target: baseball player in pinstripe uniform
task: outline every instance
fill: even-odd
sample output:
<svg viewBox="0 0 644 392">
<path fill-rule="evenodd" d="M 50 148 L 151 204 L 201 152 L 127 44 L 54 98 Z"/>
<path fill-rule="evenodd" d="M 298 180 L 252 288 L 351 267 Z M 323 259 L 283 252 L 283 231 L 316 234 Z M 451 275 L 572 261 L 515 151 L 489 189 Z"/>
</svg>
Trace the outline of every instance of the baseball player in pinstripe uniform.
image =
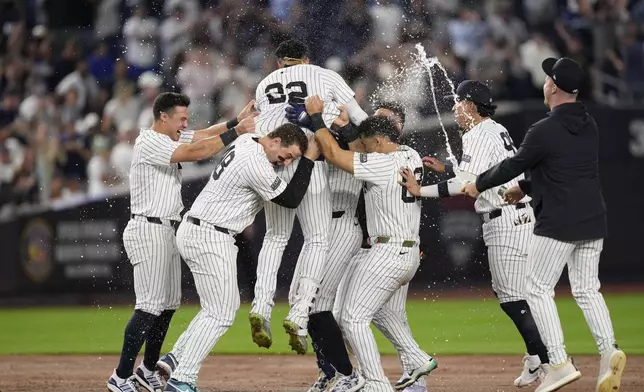
<svg viewBox="0 0 644 392">
<path fill-rule="evenodd" d="M 545 103 L 551 110 L 546 118 L 534 124 L 528 131 L 516 155 L 508 158 L 478 176 L 475 183 L 466 184 L 462 190 L 473 198 L 529 169 L 531 180 L 523 180 L 505 192 L 505 197 L 513 203 L 530 193 L 534 200 L 536 223 L 528 254 L 529 272 L 527 286 L 527 297 L 540 333 L 547 348 L 550 363 L 541 365 L 545 375 L 536 392 L 553 392 L 579 379 L 581 374 L 567 354 L 562 329 L 554 299 L 554 289 L 567 265 L 572 293 L 578 305 L 582 309 L 601 356 L 596 392 L 618 391 L 626 361 L 625 353 L 618 348 L 608 308 L 600 291 L 599 265 L 603 239 L 607 234 L 606 210 L 601 189 L 598 165 L 599 134 L 596 122 L 581 102 L 577 102 L 577 94 L 584 81 L 584 73 L 579 64 L 570 58 L 548 58 L 541 64 L 546 76 L 543 89 Z"/>
<path fill-rule="evenodd" d="M 250 225 L 267 200 L 291 209 L 296 208 L 304 196 L 309 183 L 315 160 L 319 155 L 314 141 L 310 143 L 298 127 L 292 124 L 285 124 L 263 137 L 252 135 L 241 136 L 228 149 L 206 185 L 182 220 L 177 232 L 177 246 L 181 255 L 192 272 L 200 299 L 201 309 L 180 337 L 170 353 L 158 363 L 169 377 L 165 390 L 171 392 L 195 392 L 197 378 L 201 365 L 219 339 L 232 324 L 240 303 L 236 269 L 237 249 L 234 236 Z M 274 166 L 287 166 L 301 157 L 298 168 L 288 184 L 276 175 Z"/>
<path fill-rule="evenodd" d="M 514 386 L 523 387 L 537 381 L 541 373 L 539 370 L 541 363 L 548 363 L 548 355 L 526 300 L 525 287 L 529 270 L 527 264 L 527 252 L 534 224 L 534 215 L 526 197 L 515 206 L 508 205 L 503 199 L 503 191 L 517 184 L 524 177 L 521 175 L 503 185 L 486 191 L 475 201 L 475 209 L 483 218 L 483 237 L 488 249 L 488 257 L 492 280 L 492 286 L 504 312 L 513 320 L 523 339 L 527 350 L 522 373 L 514 382 Z M 456 121 L 463 131 L 463 153 L 461 162 L 456 172 L 456 177 L 436 185 L 426 186 L 421 188 L 411 172 L 405 170 L 402 174 L 405 181 L 402 185 L 408 188 L 409 192 L 418 197 L 447 197 L 461 194 L 462 182 L 469 180 L 505 158 L 513 156 L 516 150 L 508 132 L 505 127 L 490 118 L 494 113 L 496 106 L 492 104 L 491 92 L 484 84 L 477 81 L 465 81 L 458 85 L 456 103 L 453 108 Z M 438 172 L 445 172 L 445 166 L 434 158 L 426 157 L 424 161 L 427 167 Z"/>
<path fill-rule="evenodd" d="M 360 250 L 363 238 L 363 232 L 357 221 L 357 206 L 363 184 L 350 174 L 330 164 L 329 169 L 329 181 L 332 193 L 334 217 L 332 234 L 326 268 L 318 296 L 311 311 L 309 325 L 309 331 L 316 354 L 320 375 L 308 392 L 322 392 L 334 383 L 337 377 L 353 374 L 353 367 L 347 353 L 342 334 L 332 310 L 339 312 L 339 303 L 334 304 L 339 285 L 349 266 L 349 262 Z M 374 325 L 391 341 L 398 352 L 406 372 L 396 384 L 396 389 L 403 389 L 408 392 L 426 392 L 425 380 L 409 360 L 413 355 L 406 354 L 410 347 L 417 347 L 408 325 L 405 308 L 408 285 L 405 285 L 390 302 L 388 307 L 381 309 L 374 318 Z M 341 148 L 356 152 L 364 152 L 363 142 L 348 135 L 353 129 L 345 110 L 341 107 L 342 113 L 333 124 L 338 134 L 336 138 Z M 373 115 L 390 117 L 394 121 L 400 134 L 405 120 L 405 111 L 401 105 L 391 102 L 382 102 Z M 346 138 L 352 142 L 348 144 Z"/>
<path fill-rule="evenodd" d="M 136 392 L 135 380 L 144 388 L 151 392 L 160 391 L 163 387 L 161 377 L 154 369 L 173 314 L 180 304 L 181 296 L 180 282 L 181 276 L 179 253 L 176 246 L 174 229 L 179 222 L 182 209 L 180 163 L 201 160 L 212 156 L 233 140 L 239 134 L 254 131 L 253 102 L 249 103 L 236 119 L 198 131 L 187 131 L 189 98 L 184 95 L 173 93 L 162 93 L 156 97 L 153 106 L 154 124 L 148 129 L 143 129 L 135 142 L 130 176 L 131 198 L 131 219 L 123 232 L 123 241 L 126 252 L 133 266 L 136 300 L 135 311 L 125 330 L 123 347 L 119 364 L 107 382 L 108 389 L 113 392 Z M 133 372 L 134 362 L 145 341 L 146 347 L 143 363 Z"/>
<path fill-rule="evenodd" d="M 307 335 L 308 314 L 318 290 L 324 269 L 332 220 L 331 198 L 328 181 L 328 168 L 325 162 L 320 161 L 315 164 L 309 188 L 299 207 L 294 211 L 272 203 L 265 204 L 265 212 L 267 228 L 262 248 L 258 258 L 257 277 L 254 300 L 249 317 L 253 341 L 261 347 L 270 347 L 272 343 L 270 328 L 270 319 L 276 287 L 277 274 L 285 248 L 292 232 L 295 215 L 297 215 L 303 232 L 304 242 L 296 267 L 289 295 L 290 311 L 283 325 L 290 337 L 289 344 L 298 354 L 305 354 L 308 348 Z M 329 127 L 339 113 L 337 105 L 344 105 L 352 121 L 359 124 L 367 116 L 354 99 L 354 93 L 337 73 L 308 63 L 307 47 L 296 39 L 281 43 L 276 51 L 279 68 L 259 83 L 256 92 L 256 106 L 260 113 L 257 122 L 257 132 L 261 135 L 288 121 L 285 117 L 285 109 L 293 109 L 292 105 L 302 103 L 307 96 L 316 94 L 322 96 L 329 103 L 324 114 L 325 122 Z M 278 175 L 287 182 L 297 168 L 297 163 L 288 167 L 278 168 Z M 304 132 L 312 133 L 303 128 Z"/>
<path fill-rule="evenodd" d="M 385 308 L 396 292 L 412 278 L 418 268 L 419 256 L 417 249 L 420 218 L 420 202 L 398 185 L 400 167 L 411 167 L 422 176 L 422 161 L 417 152 L 407 147 L 396 144 L 400 132 L 393 119 L 383 116 L 374 116 L 365 120 L 358 128 L 366 153 L 357 153 L 341 149 L 323 122 L 321 115 L 324 105 L 318 96 L 307 98 L 306 109 L 312 120 L 313 127 L 316 131 L 316 138 L 325 157 L 329 162 L 365 183 L 365 198 L 367 203 L 369 234 L 375 235 L 372 239 L 373 247 L 355 257 L 340 286 L 336 300 L 340 309 L 337 315 L 344 334 L 359 362 L 360 372 L 355 371 L 349 375 L 342 375 L 336 381 L 331 391 L 356 391 L 363 388 L 368 391 L 388 391 L 393 390 L 384 373 L 375 341 L 370 329 L 370 324 L 378 312 Z M 427 366 L 428 372 L 436 366 L 436 362 L 416 346 L 416 350 L 409 352 L 418 368 Z"/>
</svg>

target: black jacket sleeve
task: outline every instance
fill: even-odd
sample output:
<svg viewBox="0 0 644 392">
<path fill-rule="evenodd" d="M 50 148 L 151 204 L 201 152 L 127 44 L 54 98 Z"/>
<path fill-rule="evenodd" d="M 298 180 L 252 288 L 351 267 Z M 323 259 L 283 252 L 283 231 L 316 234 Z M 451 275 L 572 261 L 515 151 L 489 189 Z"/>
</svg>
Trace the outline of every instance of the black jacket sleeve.
<svg viewBox="0 0 644 392">
<path fill-rule="evenodd" d="M 543 142 L 545 129 L 545 123 L 540 122 L 529 129 L 519 149 L 513 157 L 505 159 L 495 166 L 482 173 L 477 177 L 476 184 L 477 190 L 482 193 L 487 190 L 506 183 L 532 167 L 542 159 L 546 152 L 546 150 Z"/>
<path fill-rule="evenodd" d="M 301 157 L 297 168 L 291 180 L 288 184 L 284 191 L 270 201 L 284 207 L 294 209 L 300 204 L 308 188 L 313 168 L 314 168 L 314 162 L 304 157 Z"/>
<path fill-rule="evenodd" d="M 532 181 L 529 179 L 526 179 L 518 181 L 518 184 L 521 190 L 524 194 L 529 195 L 532 193 Z"/>
</svg>

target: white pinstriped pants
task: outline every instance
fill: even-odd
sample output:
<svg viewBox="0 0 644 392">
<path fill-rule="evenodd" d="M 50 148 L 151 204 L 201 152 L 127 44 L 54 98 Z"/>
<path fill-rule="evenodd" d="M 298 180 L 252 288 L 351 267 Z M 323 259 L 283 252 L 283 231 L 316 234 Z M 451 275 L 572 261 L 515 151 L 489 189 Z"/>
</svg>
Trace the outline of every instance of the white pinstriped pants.
<svg viewBox="0 0 644 392">
<path fill-rule="evenodd" d="M 177 231 L 177 245 L 193 276 L 200 301 L 201 309 L 177 341 L 172 351 L 179 361 L 179 365 L 175 370 L 172 377 L 182 382 L 196 383 L 197 378 L 201 365 L 216 343 L 232 324 L 240 304 L 240 297 L 237 282 L 236 260 L 238 249 L 232 236 L 219 232 L 204 222 L 198 226 L 184 220 Z"/>
<path fill-rule="evenodd" d="M 304 243 L 299 256 L 289 296 L 291 310 L 287 318 L 303 328 L 308 326 L 308 314 L 320 284 L 324 271 L 330 236 L 332 216 L 331 197 L 328 181 L 328 168 L 326 162 L 315 162 L 308 190 L 301 203 L 296 209 L 289 209 L 270 202 L 265 203 L 266 229 L 263 245 L 258 258 L 257 279 L 255 286 L 255 295 L 251 312 L 260 314 L 266 319 L 270 321 L 276 287 L 277 275 L 284 251 L 292 232 L 295 215 L 297 214 L 304 236 Z M 297 167 L 297 162 L 277 172 L 284 181 L 290 181 Z"/>
<path fill-rule="evenodd" d="M 341 217 L 332 220 L 332 235 L 329 244 L 329 250 L 325 270 L 317 297 L 310 313 L 317 313 L 333 310 L 336 294 L 341 281 L 346 274 L 349 262 L 357 253 L 360 249 L 362 241 L 363 234 L 358 221 L 355 217 L 346 213 Z M 298 273 L 296 268 L 295 277 Z M 297 268 L 302 264 L 299 262 Z M 291 291 L 290 295 L 295 294 Z"/>
<path fill-rule="evenodd" d="M 501 303 L 525 300 L 528 268 L 528 249 L 533 236 L 534 222 L 535 218 L 531 206 L 517 211 L 514 206 L 503 207 L 503 214 L 498 217 L 487 222 L 482 225 L 484 241 L 488 249 L 488 258 L 493 290 Z M 530 222 L 521 224 L 514 224 L 523 215 L 530 218 Z"/>
<path fill-rule="evenodd" d="M 543 341 L 547 348 L 550 361 L 553 365 L 561 364 L 567 360 L 561 324 L 554 299 L 554 289 L 562 274 L 564 268 L 567 264 L 572 293 L 578 305 L 582 310 L 601 354 L 615 344 L 615 338 L 609 312 L 603 297 L 599 291 L 600 283 L 598 276 L 600 256 L 603 245 L 603 239 L 566 242 L 542 236 L 534 235 L 531 242 L 529 254 L 529 263 L 532 268 L 527 285 L 527 299 Z"/>
<path fill-rule="evenodd" d="M 180 306 L 181 298 L 181 261 L 176 242 L 175 232 L 172 226 L 153 223 L 149 222 L 142 217 L 135 217 L 129 221 L 123 233 L 123 242 L 126 253 L 133 267 L 134 285 L 136 300 L 135 309 L 158 316 L 165 310 L 174 310 Z"/>
<path fill-rule="evenodd" d="M 421 350 L 411 334 L 404 310 L 409 281 L 413 278 L 419 265 L 419 255 L 418 248 L 404 248 L 395 243 L 375 244 L 371 249 L 360 251 L 351 261 L 338 290 L 334 314 L 340 325 L 348 345 L 358 360 L 360 370 L 367 382 L 363 391 L 376 392 L 393 390 L 383 370 L 377 345 L 370 327 L 372 321 L 394 345 L 406 371 L 414 370 L 432 358 Z"/>
</svg>

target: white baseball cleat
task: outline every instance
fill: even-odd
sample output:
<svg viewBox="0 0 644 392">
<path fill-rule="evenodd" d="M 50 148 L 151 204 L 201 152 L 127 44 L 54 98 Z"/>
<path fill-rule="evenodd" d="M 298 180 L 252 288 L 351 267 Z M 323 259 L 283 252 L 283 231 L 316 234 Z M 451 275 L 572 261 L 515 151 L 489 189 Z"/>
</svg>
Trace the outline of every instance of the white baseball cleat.
<svg viewBox="0 0 644 392">
<path fill-rule="evenodd" d="M 431 372 L 438 367 L 437 361 L 433 357 L 430 360 L 418 368 L 413 370 L 414 371 L 404 373 L 394 386 L 395 390 L 402 390 L 413 385 L 419 378 L 427 375 Z"/>
<path fill-rule="evenodd" d="M 164 388 L 163 378 L 158 371 L 149 371 L 142 363 L 136 370 L 134 374 L 135 378 L 139 385 L 149 392 L 162 392 Z"/>
<path fill-rule="evenodd" d="M 319 376 L 318 378 L 307 392 L 322 392 L 326 391 L 329 386 L 332 385 L 335 380 L 335 378 L 330 378 L 322 371 L 319 372 Z"/>
<path fill-rule="evenodd" d="M 133 376 L 126 379 L 122 379 L 116 375 L 116 369 L 113 373 L 107 382 L 107 389 L 112 392 L 138 392 L 137 386 Z"/>
<path fill-rule="evenodd" d="M 330 392 L 354 392 L 358 391 L 363 388 L 367 381 L 354 369 L 353 373 L 348 376 L 341 375 L 337 374 L 335 383 L 331 387 Z"/>
<path fill-rule="evenodd" d="M 597 383 L 596 392 L 614 392 L 619 391 L 621 383 L 621 378 L 626 362 L 626 354 L 616 346 L 603 353 L 601 357 L 598 380 Z"/>
<path fill-rule="evenodd" d="M 581 374 L 572 361 L 572 359 L 568 359 L 567 361 L 559 365 L 555 366 L 548 364 L 542 364 L 541 366 L 545 374 L 542 382 L 534 392 L 553 392 L 581 378 Z"/>
<path fill-rule="evenodd" d="M 426 387 L 417 385 L 412 385 L 410 386 L 405 388 L 402 392 L 426 392 L 428 391 Z"/>
<path fill-rule="evenodd" d="M 543 378 L 543 372 L 541 368 L 541 363 L 540 359 L 538 355 L 530 355 L 526 354 L 523 358 L 523 370 L 520 376 L 513 382 L 516 387 L 523 387 L 528 386 L 534 382 L 539 380 Z"/>
</svg>

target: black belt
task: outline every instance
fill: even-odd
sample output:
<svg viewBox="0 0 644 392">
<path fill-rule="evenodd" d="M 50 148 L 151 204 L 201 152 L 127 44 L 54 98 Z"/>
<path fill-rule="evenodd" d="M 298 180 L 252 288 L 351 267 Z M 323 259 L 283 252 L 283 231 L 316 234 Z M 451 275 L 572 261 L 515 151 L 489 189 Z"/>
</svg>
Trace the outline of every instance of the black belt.
<svg viewBox="0 0 644 392">
<path fill-rule="evenodd" d="M 502 214 L 502 209 L 499 209 L 492 211 L 488 214 L 489 220 L 491 220 L 500 217 Z M 515 205 L 517 210 L 521 209 L 526 208 L 526 204 L 524 203 L 519 203 Z"/>
<path fill-rule="evenodd" d="M 216 230 L 225 234 L 232 235 L 232 233 L 227 229 L 217 226 L 213 224 L 208 224 L 211 226 Z M 200 226 L 201 226 L 201 220 L 197 218 L 191 217 L 187 217 L 187 221 L 195 225 Z"/>
<path fill-rule="evenodd" d="M 151 223 L 163 225 L 163 221 L 160 218 L 156 217 L 149 217 L 141 215 L 135 214 L 131 214 L 131 218 L 140 217 L 144 218 L 149 222 Z M 171 226 L 176 229 L 179 226 L 180 222 L 178 221 L 173 220 L 169 220 Z"/>
<path fill-rule="evenodd" d="M 332 218 L 334 219 L 342 217 L 345 213 L 345 211 L 334 211 L 332 214 Z"/>
</svg>

